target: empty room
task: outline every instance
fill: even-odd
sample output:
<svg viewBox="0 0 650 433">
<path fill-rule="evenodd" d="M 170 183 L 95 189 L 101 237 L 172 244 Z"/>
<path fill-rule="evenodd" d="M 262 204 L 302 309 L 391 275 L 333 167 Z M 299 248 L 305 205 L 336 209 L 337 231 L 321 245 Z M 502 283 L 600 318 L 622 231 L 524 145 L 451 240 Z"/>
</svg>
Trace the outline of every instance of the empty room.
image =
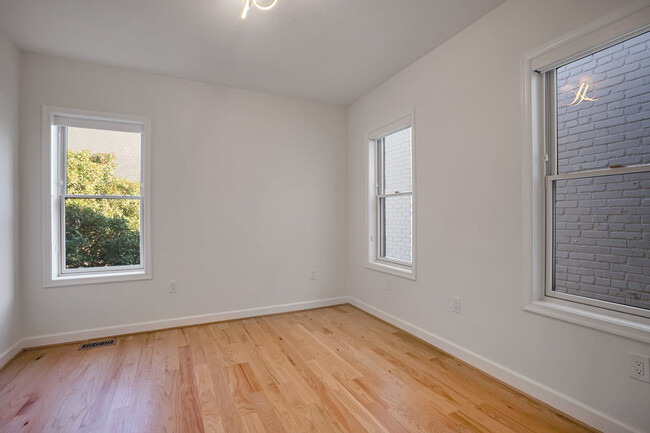
<svg viewBox="0 0 650 433">
<path fill-rule="evenodd" d="M 650 0 L 0 0 L 0 432 L 195 433 L 650 433 Z"/>
</svg>

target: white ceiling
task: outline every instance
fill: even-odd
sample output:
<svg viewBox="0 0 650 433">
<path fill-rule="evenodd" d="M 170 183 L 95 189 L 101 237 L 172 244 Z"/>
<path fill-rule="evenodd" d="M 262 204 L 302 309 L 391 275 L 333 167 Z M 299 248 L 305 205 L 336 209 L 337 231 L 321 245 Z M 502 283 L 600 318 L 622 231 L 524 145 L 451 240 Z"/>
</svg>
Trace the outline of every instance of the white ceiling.
<svg viewBox="0 0 650 433">
<path fill-rule="evenodd" d="M 500 4 L 503 0 L 280 0 L 272 10 L 266 12 L 252 8 L 246 20 L 239 19 L 244 0 L 0 0 L 0 27 L 23 50 L 217 84 L 345 105 L 350 103 L 468 26 Z"/>
</svg>

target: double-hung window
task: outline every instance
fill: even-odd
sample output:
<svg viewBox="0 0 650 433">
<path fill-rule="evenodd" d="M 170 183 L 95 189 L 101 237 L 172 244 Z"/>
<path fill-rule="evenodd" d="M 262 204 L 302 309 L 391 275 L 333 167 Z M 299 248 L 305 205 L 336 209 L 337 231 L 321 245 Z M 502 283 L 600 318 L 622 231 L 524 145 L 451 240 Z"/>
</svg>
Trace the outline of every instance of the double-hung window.
<svg viewBox="0 0 650 433">
<path fill-rule="evenodd" d="M 78 284 L 144 278 L 150 277 L 149 247 L 147 175 L 148 119 L 144 118 L 44 107 L 44 137 L 45 155 L 49 162 L 49 177 L 47 187 L 45 224 L 47 241 L 45 263 L 49 264 L 45 277 L 45 285 Z"/>
<path fill-rule="evenodd" d="M 533 215 L 532 246 L 537 245 L 539 261 L 533 258 L 533 280 L 538 279 L 539 285 L 528 298 L 528 309 L 650 342 L 650 203 L 650 30 L 649 26 L 633 28 L 637 15 L 601 29 L 585 31 L 585 35 L 553 50 L 544 51 L 530 59 L 533 143 L 532 192 L 531 209 L 539 209 L 539 216 Z"/>
<path fill-rule="evenodd" d="M 370 182 L 369 187 L 370 197 L 369 267 L 402 276 L 414 278 L 414 231 L 413 216 L 414 202 L 413 179 L 413 127 L 409 116 L 369 135 Z"/>
<path fill-rule="evenodd" d="M 650 32 L 646 32 L 544 72 L 545 79 L 548 135 L 547 146 L 546 207 L 548 234 L 546 295 L 643 316 L 650 317 L 650 46 Z"/>
</svg>

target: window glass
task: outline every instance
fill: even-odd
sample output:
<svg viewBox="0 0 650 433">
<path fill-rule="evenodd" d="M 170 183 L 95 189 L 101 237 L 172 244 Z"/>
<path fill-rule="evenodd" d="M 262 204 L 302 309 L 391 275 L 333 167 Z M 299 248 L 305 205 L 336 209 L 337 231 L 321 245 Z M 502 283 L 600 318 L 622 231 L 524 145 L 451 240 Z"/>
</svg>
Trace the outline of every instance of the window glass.
<svg viewBox="0 0 650 433">
<path fill-rule="evenodd" d="M 65 269 L 141 265 L 140 241 L 140 200 L 130 199 L 89 199 L 65 198 Z"/>
<path fill-rule="evenodd" d="M 556 73 L 557 145 L 558 173 L 563 173 L 608 168 L 614 166 L 626 166 L 650 163 L 650 31 L 557 68 Z"/>
<path fill-rule="evenodd" d="M 141 157 L 141 134 L 137 133 L 72 127 L 67 127 L 67 194 L 123 195 L 140 195 Z"/>
<path fill-rule="evenodd" d="M 409 194 L 404 196 L 388 196 L 381 202 L 384 206 L 385 224 L 384 230 L 385 244 L 384 257 L 407 262 L 411 262 L 412 244 L 412 198 Z"/>
<path fill-rule="evenodd" d="M 411 145 L 411 127 L 388 135 L 384 139 L 384 157 L 384 193 L 407 192 L 412 191 L 412 168 Z"/>
<path fill-rule="evenodd" d="M 650 172 L 560 180 L 554 182 L 554 260 L 553 291 L 650 310 Z"/>
</svg>

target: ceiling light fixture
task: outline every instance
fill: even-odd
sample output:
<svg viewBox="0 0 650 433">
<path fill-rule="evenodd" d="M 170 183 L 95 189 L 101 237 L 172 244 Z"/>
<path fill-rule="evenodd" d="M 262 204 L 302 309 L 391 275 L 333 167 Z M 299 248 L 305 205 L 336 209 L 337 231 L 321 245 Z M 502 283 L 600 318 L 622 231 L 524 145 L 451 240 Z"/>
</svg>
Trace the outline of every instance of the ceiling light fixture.
<svg viewBox="0 0 650 433">
<path fill-rule="evenodd" d="M 256 6 L 258 9 L 263 10 L 268 10 L 274 7 L 278 0 L 271 0 L 270 4 L 265 5 L 261 5 L 261 4 L 257 2 L 260 0 L 244 0 L 244 6 L 241 17 L 243 19 L 245 19 L 247 15 L 248 11 L 252 6 Z"/>
<path fill-rule="evenodd" d="M 571 103 L 566 106 L 578 105 L 584 101 L 590 101 L 595 102 L 600 98 L 592 98 L 587 96 L 587 92 L 590 86 L 591 85 L 583 82 L 580 86 L 579 90 L 576 93 L 575 97 Z"/>
</svg>

